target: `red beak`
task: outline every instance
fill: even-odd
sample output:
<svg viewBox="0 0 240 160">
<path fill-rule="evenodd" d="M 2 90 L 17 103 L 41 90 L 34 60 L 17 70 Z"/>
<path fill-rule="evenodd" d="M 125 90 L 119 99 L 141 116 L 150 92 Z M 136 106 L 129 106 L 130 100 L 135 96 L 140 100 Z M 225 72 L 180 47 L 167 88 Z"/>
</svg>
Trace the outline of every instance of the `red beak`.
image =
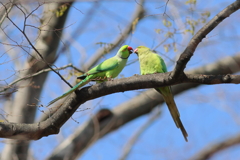
<svg viewBox="0 0 240 160">
<path fill-rule="evenodd" d="M 133 48 L 129 46 L 128 47 L 128 51 L 129 49 L 130 53 L 133 53 Z"/>
</svg>

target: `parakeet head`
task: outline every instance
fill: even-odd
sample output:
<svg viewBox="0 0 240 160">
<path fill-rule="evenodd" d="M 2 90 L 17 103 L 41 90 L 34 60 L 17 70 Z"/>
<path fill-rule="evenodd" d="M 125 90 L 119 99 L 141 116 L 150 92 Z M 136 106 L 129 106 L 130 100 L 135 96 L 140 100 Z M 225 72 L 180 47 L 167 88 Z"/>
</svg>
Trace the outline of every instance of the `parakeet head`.
<svg viewBox="0 0 240 160">
<path fill-rule="evenodd" d="M 121 47 L 118 51 L 117 55 L 122 58 L 125 59 L 127 59 L 132 52 L 133 54 L 133 48 L 127 45 L 125 45 Z"/>
<path fill-rule="evenodd" d="M 134 51 L 133 53 L 136 53 L 137 55 L 146 53 L 151 50 L 147 47 L 143 46 L 138 46 Z"/>
</svg>

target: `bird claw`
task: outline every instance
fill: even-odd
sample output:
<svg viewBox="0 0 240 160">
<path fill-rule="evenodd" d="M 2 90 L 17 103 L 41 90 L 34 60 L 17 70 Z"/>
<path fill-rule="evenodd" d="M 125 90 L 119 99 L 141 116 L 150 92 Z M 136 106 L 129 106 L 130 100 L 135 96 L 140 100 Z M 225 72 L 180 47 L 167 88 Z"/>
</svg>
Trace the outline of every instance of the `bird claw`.
<svg viewBox="0 0 240 160">
<path fill-rule="evenodd" d="M 113 81 L 113 78 L 112 77 L 108 77 L 107 80 L 108 81 Z"/>
</svg>

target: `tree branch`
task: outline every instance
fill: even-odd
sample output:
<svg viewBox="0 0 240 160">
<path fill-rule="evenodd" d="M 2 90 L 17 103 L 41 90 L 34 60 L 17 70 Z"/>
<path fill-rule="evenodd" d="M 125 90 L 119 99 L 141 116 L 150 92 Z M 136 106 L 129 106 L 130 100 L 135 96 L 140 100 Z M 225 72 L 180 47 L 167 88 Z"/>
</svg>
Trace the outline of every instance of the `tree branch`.
<svg viewBox="0 0 240 160">
<path fill-rule="evenodd" d="M 25 27 L 29 25 L 26 24 L 27 17 L 28 18 L 25 13 L 21 10 L 24 15 L 24 25 L 23 29 L 20 29 L 17 24 L 13 22 L 13 21 L 8 15 L 7 13 L 6 17 L 20 32 L 21 32 L 29 44 L 35 52 L 47 66 L 61 78 L 68 86 L 72 88 L 72 85 L 66 81 L 62 75 L 52 68 L 52 66 L 47 62 L 45 58 L 38 50 L 33 44 L 25 32 Z M 7 9 L 2 2 L 0 2 L 5 8 L 6 12 L 7 12 Z M 40 3 L 39 6 L 38 5 L 37 10 L 41 5 Z M 14 5 L 18 8 L 19 8 L 15 3 Z M 33 57 L 37 59 L 37 58 L 32 55 L 31 56 Z"/>
<path fill-rule="evenodd" d="M 109 116 L 105 116 L 105 119 L 97 123 L 93 123 L 93 118 L 86 122 L 78 128 L 74 134 L 66 139 L 59 145 L 54 150 L 51 155 L 49 159 L 56 157 L 60 157 L 64 160 L 64 157 L 70 157 L 77 154 L 79 155 L 85 150 L 93 143 L 92 139 L 96 134 L 101 135 L 97 137 L 100 138 L 110 132 L 139 117 L 152 111 L 152 109 L 160 104 L 165 103 L 161 95 L 154 90 L 148 90 L 135 97 L 130 100 L 123 103 L 118 106 L 114 107 Z M 234 73 L 240 71 L 240 54 L 232 57 L 227 57 L 212 64 L 209 64 L 203 67 L 187 72 L 187 73 L 192 74 L 201 74 L 199 73 L 206 74 L 223 74 Z M 175 95 L 195 87 L 199 86 L 199 84 L 184 84 L 173 86 L 172 88 Z M 99 130 L 98 133 L 94 132 L 95 125 L 98 125 Z M 70 149 L 72 148 L 78 148 L 77 151 Z M 96 116 L 99 114 L 97 112 Z M 95 137 L 95 141 L 97 140 Z"/>
<path fill-rule="evenodd" d="M 78 94 L 73 93 L 69 97 L 57 111 L 49 118 L 45 121 L 34 125 L 32 124 L 27 124 L 5 123 L 1 124 L 0 135 L 1 138 L 8 138 L 17 139 L 21 138 L 21 140 L 26 139 L 24 140 L 38 139 L 45 136 L 58 133 L 61 127 L 73 114 L 77 110 L 79 106 L 87 101 L 107 95 L 114 93 L 127 91 L 139 89 L 151 88 L 162 87 L 164 86 L 190 82 L 200 84 L 212 84 L 231 83 L 240 84 L 240 75 L 229 75 L 231 74 L 223 75 L 199 75 L 187 74 L 178 78 L 174 82 L 169 79 L 171 72 L 166 73 L 162 73 L 147 75 L 137 75 L 127 78 L 118 79 L 113 81 L 109 81 L 98 84 L 88 87 L 83 88 L 75 92 Z M 19 131 L 12 128 L 17 128 L 21 130 L 20 134 Z M 6 132 L 6 130 L 11 130 L 11 132 Z M 32 127 L 31 131 L 28 130 Z M 41 126 L 46 126 L 45 128 Z"/>
<path fill-rule="evenodd" d="M 1 90 L 0 91 L 1 92 L 3 92 L 13 87 L 13 85 L 19 82 L 20 81 L 35 77 L 36 76 L 41 75 L 39 74 L 45 73 L 53 70 L 49 68 L 48 69 L 44 69 L 36 73 L 26 76 L 22 78 L 17 79 L 12 82 L 9 84 L 8 85 L 8 86 Z M 57 70 L 61 70 L 65 69 L 69 67 L 72 67 L 73 69 L 78 71 L 79 72 L 85 73 L 77 68 L 78 67 L 73 66 L 73 64 L 69 64 L 62 67 L 56 68 L 54 68 L 57 72 Z"/>
<path fill-rule="evenodd" d="M 183 52 L 179 58 L 172 74 L 172 79 L 174 79 L 181 74 L 184 70 L 188 62 L 193 55 L 194 52 L 198 45 L 206 36 L 209 33 L 219 24 L 226 18 L 229 17 L 229 16 L 240 8 L 240 0 L 236 0 L 236 1 L 227 7 L 219 13 L 213 18 L 203 27 L 195 34 L 189 43 L 187 47 Z"/>
<path fill-rule="evenodd" d="M 215 153 L 216 155 L 216 153 L 233 146 L 236 145 L 240 144 L 240 135 L 238 135 L 233 137 L 232 137 L 221 142 L 216 144 L 212 145 L 206 149 L 205 149 L 196 155 L 189 159 L 190 160 L 205 160 L 210 159 Z"/>
</svg>

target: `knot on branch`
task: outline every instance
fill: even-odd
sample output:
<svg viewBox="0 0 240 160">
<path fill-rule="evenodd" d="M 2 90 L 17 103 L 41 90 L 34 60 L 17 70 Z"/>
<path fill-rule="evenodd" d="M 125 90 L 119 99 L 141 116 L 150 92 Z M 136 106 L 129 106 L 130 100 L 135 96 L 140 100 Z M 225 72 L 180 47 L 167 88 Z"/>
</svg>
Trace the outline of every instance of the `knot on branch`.
<svg viewBox="0 0 240 160">
<path fill-rule="evenodd" d="M 113 113 L 108 109 L 101 109 L 96 115 L 96 117 L 99 123 L 104 120 L 108 118 L 113 116 Z"/>
<path fill-rule="evenodd" d="M 169 74 L 169 78 L 168 78 L 170 83 L 175 82 L 178 80 L 179 80 L 183 81 L 186 77 L 185 73 L 183 71 L 178 74 L 174 74 L 174 72 L 172 72 Z"/>
<path fill-rule="evenodd" d="M 47 128 L 44 128 L 43 131 L 46 132 L 48 133 L 45 135 L 58 134 L 60 130 L 60 128 L 58 127 L 53 123 L 52 122 L 50 126 L 47 126 Z"/>
<path fill-rule="evenodd" d="M 232 80 L 231 75 L 229 74 L 225 75 L 223 78 L 223 82 L 226 83 L 230 83 Z"/>
</svg>

